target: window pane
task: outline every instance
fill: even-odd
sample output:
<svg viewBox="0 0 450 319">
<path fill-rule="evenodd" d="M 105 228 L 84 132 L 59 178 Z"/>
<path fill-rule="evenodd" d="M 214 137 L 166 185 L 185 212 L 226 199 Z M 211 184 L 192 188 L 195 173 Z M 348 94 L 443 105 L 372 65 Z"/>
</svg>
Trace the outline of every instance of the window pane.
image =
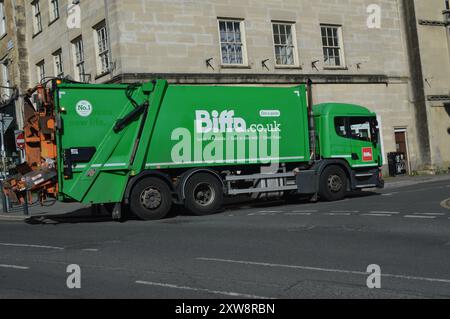
<svg viewBox="0 0 450 319">
<path fill-rule="evenodd" d="M 273 24 L 273 31 L 274 35 L 279 35 L 279 25 L 277 24 Z"/>
<path fill-rule="evenodd" d="M 227 64 L 229 63 L 227 51 L 227 46 L 224 44 L 221 45 L 222 59 L 222 63 Z"/>
<path fill-rule="evenodd" d="M 274 35 L 274 43 L 277 45 L 281 44 L 280 37 L 279 35 Z"/>
<path fill-rule="evenodd" d="M 237 45 L 236 48 L 237 63 L 240 64 L 244 63 L 243 62 L 242 46 L 241 45 Z"/>
<path fill-rule="evenodd" d="M 344 137 L 348 136 L 347 135 L 347 132 L 345 122 L 345 118 L 341 117 L 337 117 L 336 119 L 335 117 L 335 126 L 336 132 L 339 136 Z"/>
<path fill-rule="evenodd" d="M 233 23 L 231 22 L 227 22 L 226 25 L 226 31 L 229 32 L 233 32 Z"/>
<path fill-rule="evenodd" d="M 350 128 L 351 138 L 354 139 L 366 141 L 371 141 L 370 119 L 371 118 L 367 118 L 351 117 L 350 120 Z"/>
<path fill-rule="evenodd" d="M 289 65 L 293 65 L 294 63 L 294 48 L 292 47 L 288 47 L 287 50 L 287 64 Z"/>
</svg>

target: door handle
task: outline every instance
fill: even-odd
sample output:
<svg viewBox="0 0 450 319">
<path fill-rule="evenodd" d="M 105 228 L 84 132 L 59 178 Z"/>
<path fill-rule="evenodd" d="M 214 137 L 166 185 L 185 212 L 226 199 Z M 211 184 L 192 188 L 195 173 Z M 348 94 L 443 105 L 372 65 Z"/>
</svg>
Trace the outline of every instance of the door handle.
<svg viewBox="0 0 450 319">
<path fill-rule="evenodd" d="M 359 158 L 358 154 L 354 153 L 352 153 L 352 160 L 359 160 Z"/>
</svg>

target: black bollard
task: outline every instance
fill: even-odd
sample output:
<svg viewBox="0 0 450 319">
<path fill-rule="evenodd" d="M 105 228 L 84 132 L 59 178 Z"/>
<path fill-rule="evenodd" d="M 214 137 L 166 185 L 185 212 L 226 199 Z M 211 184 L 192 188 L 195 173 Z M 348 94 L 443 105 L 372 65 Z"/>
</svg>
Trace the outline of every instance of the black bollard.
<svg viewBox="0 0 450 319">
<path fill-rule="evenodd" d="M 23 211 L 25 216 L 29 216 L 29 212 L 28 197 L 28 192 L 25 192 L 24 198 Z"/>
</svg>

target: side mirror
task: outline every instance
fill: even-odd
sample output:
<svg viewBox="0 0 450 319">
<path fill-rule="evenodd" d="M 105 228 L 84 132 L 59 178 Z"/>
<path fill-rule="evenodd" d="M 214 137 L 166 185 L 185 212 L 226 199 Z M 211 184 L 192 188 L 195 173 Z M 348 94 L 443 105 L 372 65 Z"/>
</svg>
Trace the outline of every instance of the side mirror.
<svg viewBox="0 0 450 319">
<path fill-rule="evenodd" d="M 371 129 L 372 141 L 375 145 L 376 144 L 379 142 L 379 131 L 378 126 L 379 124 L 377 120 L 375 118 L 371 123 Z"/>
</svg>

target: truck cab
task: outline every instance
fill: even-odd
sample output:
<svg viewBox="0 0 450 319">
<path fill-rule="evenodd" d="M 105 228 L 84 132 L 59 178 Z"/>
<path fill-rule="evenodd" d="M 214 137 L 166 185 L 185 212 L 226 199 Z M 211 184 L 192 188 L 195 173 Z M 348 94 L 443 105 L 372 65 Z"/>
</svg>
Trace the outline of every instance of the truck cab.
<svg viewBox="0 0 450 319">
<path fill-rule="evenodd" d="M 349 188 L 352 190 L 373 187 L 382 187 L 383 185 L 380 168 L 383 164 L 380 136 L 377 118 L 377 115 L 366 108 L 358 105 L 337 103 L 327 103 L 314 106 L 314 113 L 318 143 L 318 152 L 322 160 L 331 161 L 337 161 L 347 169 L 350 181 Z"/>
</svg>

